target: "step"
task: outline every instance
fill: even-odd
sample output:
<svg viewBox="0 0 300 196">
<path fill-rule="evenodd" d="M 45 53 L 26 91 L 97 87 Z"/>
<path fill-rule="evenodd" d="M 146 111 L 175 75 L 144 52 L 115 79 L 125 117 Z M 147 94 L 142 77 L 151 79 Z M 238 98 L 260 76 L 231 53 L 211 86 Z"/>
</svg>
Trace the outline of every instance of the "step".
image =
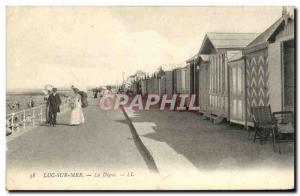
<svg viewBox="0 0 300 196">
<path fill-rule="evenodd" d="M 203 118 L 204 119 L 208 119 L 212 120 L 214 124 L 219 124 L 223 122 L 225 118 L 223 114 L 219 115 L 215 115 L 210 113 L 204 113 Z"/>
<path fill-rule="evenodd" d="M 214 124 L 221 124 L 224 120 L 225 119 L 224 115 L 219 115 L 219 117 L 218 115 L 216 119 L 214 119 Z"/>
</svg>

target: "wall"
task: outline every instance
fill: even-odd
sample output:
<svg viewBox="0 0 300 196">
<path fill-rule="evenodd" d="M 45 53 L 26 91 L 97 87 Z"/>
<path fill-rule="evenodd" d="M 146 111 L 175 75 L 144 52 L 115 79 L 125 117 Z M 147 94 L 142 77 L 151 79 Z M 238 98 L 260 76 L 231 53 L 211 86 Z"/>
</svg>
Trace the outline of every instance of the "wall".
<svg viewBox="0 0 300 196">
<path fill-rule="evenodd" d="M 282 83 L 282 79 L 281 72 L 282 74 L 281 68 L 282 70 L 281 63 L 281 43 L 279 42 L 280 43 L 276 42 L 278 43 L 269 44 L 268 49 L 268 57 L 269 63 L 268 61 L 269 69 L 269 80 L 268 84 L 269 90 L 269 103 L 271 106 L 271 110 L 274 111 L 281 111 L 282 109 Z"/>
<path fill-rule="evenodd" d="M 227 105 L 227 93 L 228 95 L 227 88 L 227 57 L 225 52 L 220 52 L 214 55 L 210 55 L 210 84 L 210 88 L 209 92 L 210 96 L 209 101 L 210 99 L 210 106 L 212 113 L 218 115 L 222 114 L 227 117 L 227 110 L 228 112 Z"/>
<path fill-rule="evenodd" d="M 246 116 L 245 111 L 245 106 L 246 102 L 245 95 L 245 83 L 244 85 L 245 77 L 245 65 L 243 57 L 242 59 L 231 62 L 228 63 L 228 72 L 229 82 L 228 86 L 229 92 L 229 111 L 230 121 L 233 122 L 245 125 Z"/>
<path fill-rule="evenodd" d="M 268 84 L 269 76 L 268 61 L 267 56 L 268 58 L 268 53 L 267 48 L 265 48 L 246 54 L 246 82 L 247 104 L 247 118 L 252 121 L 251 116 L 251 106 L 267 106 L 269 103 L 269 88 Z"/>
<path fill-rule="evenodd" d="M 190 69 L 190 65 L 187 65 L 186 70 L 186 76 L 185 74 L 186 82 L 185 83 L 186 87 L 185 85 L 186 93 L 191 93 L 190 84 L 191 86 L 190 80 L 190 76 L 191 70 Z"/>
<path fill-rule="evenodd" d="M 142 80 L 141 83 L 142 95 L 146 95 L 147 93 L 147 86 L 146 82 L 147 84 L 146 80 Z"/>
<path fill-rule="evenodd" d="M 209 91 L 210 85 L 209 87 L 210 82 L 209 63 L 202 62 L 200 65 L 199 70 L 199 101 L 200 111 L 203 112 L 209 110 Z"/>
<path fill-rule="evenodd" d="M 171 95 L 173 92 L 173 80 L 172 71 L 167 71 L 165 72 L 166 82 L 166 94 Z"/>
</svg>

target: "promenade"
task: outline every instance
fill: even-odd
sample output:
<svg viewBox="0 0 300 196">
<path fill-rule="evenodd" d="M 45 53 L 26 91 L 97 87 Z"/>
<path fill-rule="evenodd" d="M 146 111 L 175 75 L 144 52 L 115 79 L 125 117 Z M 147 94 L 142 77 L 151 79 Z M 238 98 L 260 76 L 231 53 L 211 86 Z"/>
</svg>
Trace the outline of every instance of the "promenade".
<svg viewBox="0 0 300 196">
<path fill-rule="evenodd" d="M 252 143 L 252 134 L 241 128 L 224 124 L 216 125 L 207 120 L 203 120 L 200 116 L 193 112 L 177 111 L 161 111 L 157 109 L 146 111 L 135 111 L 128 108 L 108 111 L 101 110 L 96 100 L 90 98 L 88 107 L 83 110 L 86 122 L 79 126 L 69 126 L 70 111 L 63 112 L 58 117 L 58 123 L 56 127 L 41 125 L 15 136 L 7 136 L 7 184 L 9 188 L 22 187 L 25 181 L 29 183 L 23 186 L 27 189 L 47 189 L 47 183 L 55 183 L 51 187 L 59 189 L 87 189 L 100 188 L 97 184 L 101 181 L 104 189 L 116 188 L 125 189 L 136 188 L 135 183 L 141 183 L 140 189 L 144 189 L 163 186 L 172 189 L 174 183 L 181 186 L 176 188 L 187 189 L 191 186 L 196 187 L 206 186 L 209 190 L 223 187 L 252 189 L 265 187 L 265 180 L 273 185 L 268 188 L 274 188 L 283 186 L 290 187 L 294 179 L 294 149 L 293 144 L 287 144 L 282 147 L 282 154 L 273 152 L 271 144 Z M 63 173 L 67 172 L 68 180 L 62 181 L 62 179 L 53 177 L 54 173 Z M 261 186 L 252 186 L 251 181 L 253 177 Z M 78 187 L 71 186 L 70 183 L 81 183 Z M 81 178 L 73 178 L 74 175 L 84 176 Z M 129 174 L 135 177 L 124 177 Z M 240 176 L 244 176 L 243 181 Z M 183 183 L 182 179 L 187 179 Z"/>
<path fill-rule="evenodd" d="M 57 169 L 76 168 L 100 168 L 102 171 L 119 169 L 126 170 L 139 170 L 148 171 L 147 164 L 138 149 L 132 136 L 130 128 L 126 119 L 121 109 L 116 111 L 101 111 L 97 104 L 96 100 L 91 100 L 89 106 L 83 110 L 85 117 L 85 123 L 79 126 L 72 126 L 68 125 L 70 116 L 70 111 L 63 113 L 57 117 L 57 127 L 52 127 L 44 125 L 36 127 L 13 139 L 9 138 L 7 145 L 7 166 L 8 172 L 12 169 L 18 168 L 29 169 L 43 168 L 48 169 L 53 168 Z"/>
</svg>

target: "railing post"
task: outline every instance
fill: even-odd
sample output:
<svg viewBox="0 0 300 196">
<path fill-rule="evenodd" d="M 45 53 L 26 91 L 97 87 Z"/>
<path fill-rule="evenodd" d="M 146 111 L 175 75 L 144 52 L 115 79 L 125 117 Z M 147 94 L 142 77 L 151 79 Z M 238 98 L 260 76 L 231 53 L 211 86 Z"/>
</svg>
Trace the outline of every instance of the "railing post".
<svg viewBox="0 0 300 196">
<path fill-rule="evenodd" d="M 32 126 L 36 125 L 35 124 L 34 122 L 35 118 L 35 110 L 33 108 L 32 115 Z"/>
<path fill-rule="evenodd" d="M 15 114 L 13 113 L 12 112 L 11 123 L 12 131 L 11 129 L 12 133 L 13 135 L 14 129 L 14 118 Z"/>
<path fill-rule="evenodd" d="M 26 126 L 26 112 L 24 108 L 23 115 L 23 127 L 25 130 Z"/>
<path fill-rule="evenodd" d="M 43 107 L 41 105 L 40 116 L 40 123 L 44 122 L 43 121 Z"/>
</svg>

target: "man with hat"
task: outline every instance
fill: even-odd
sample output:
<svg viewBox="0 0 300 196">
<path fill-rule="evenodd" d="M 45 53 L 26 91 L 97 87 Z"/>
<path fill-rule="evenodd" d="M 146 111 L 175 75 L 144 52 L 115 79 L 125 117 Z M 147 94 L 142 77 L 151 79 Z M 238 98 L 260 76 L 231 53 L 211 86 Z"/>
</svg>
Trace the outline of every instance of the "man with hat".
<svg viewBox="0 0 300 196">
<path fill-rule="evenodd" d="M 57 112 L 60 112 L 60 108 L 59 108 L 61 104 L 61 100 L 59 94 L 57 92 L 57 88 L 53 88 L 52 91 L 52 92 L 49 96 L 47 102 L 47 104 L 49 108 L 49 121 L 50 125 L 55 126 L 56 124 L 56 120 Z"/>
</svg>

